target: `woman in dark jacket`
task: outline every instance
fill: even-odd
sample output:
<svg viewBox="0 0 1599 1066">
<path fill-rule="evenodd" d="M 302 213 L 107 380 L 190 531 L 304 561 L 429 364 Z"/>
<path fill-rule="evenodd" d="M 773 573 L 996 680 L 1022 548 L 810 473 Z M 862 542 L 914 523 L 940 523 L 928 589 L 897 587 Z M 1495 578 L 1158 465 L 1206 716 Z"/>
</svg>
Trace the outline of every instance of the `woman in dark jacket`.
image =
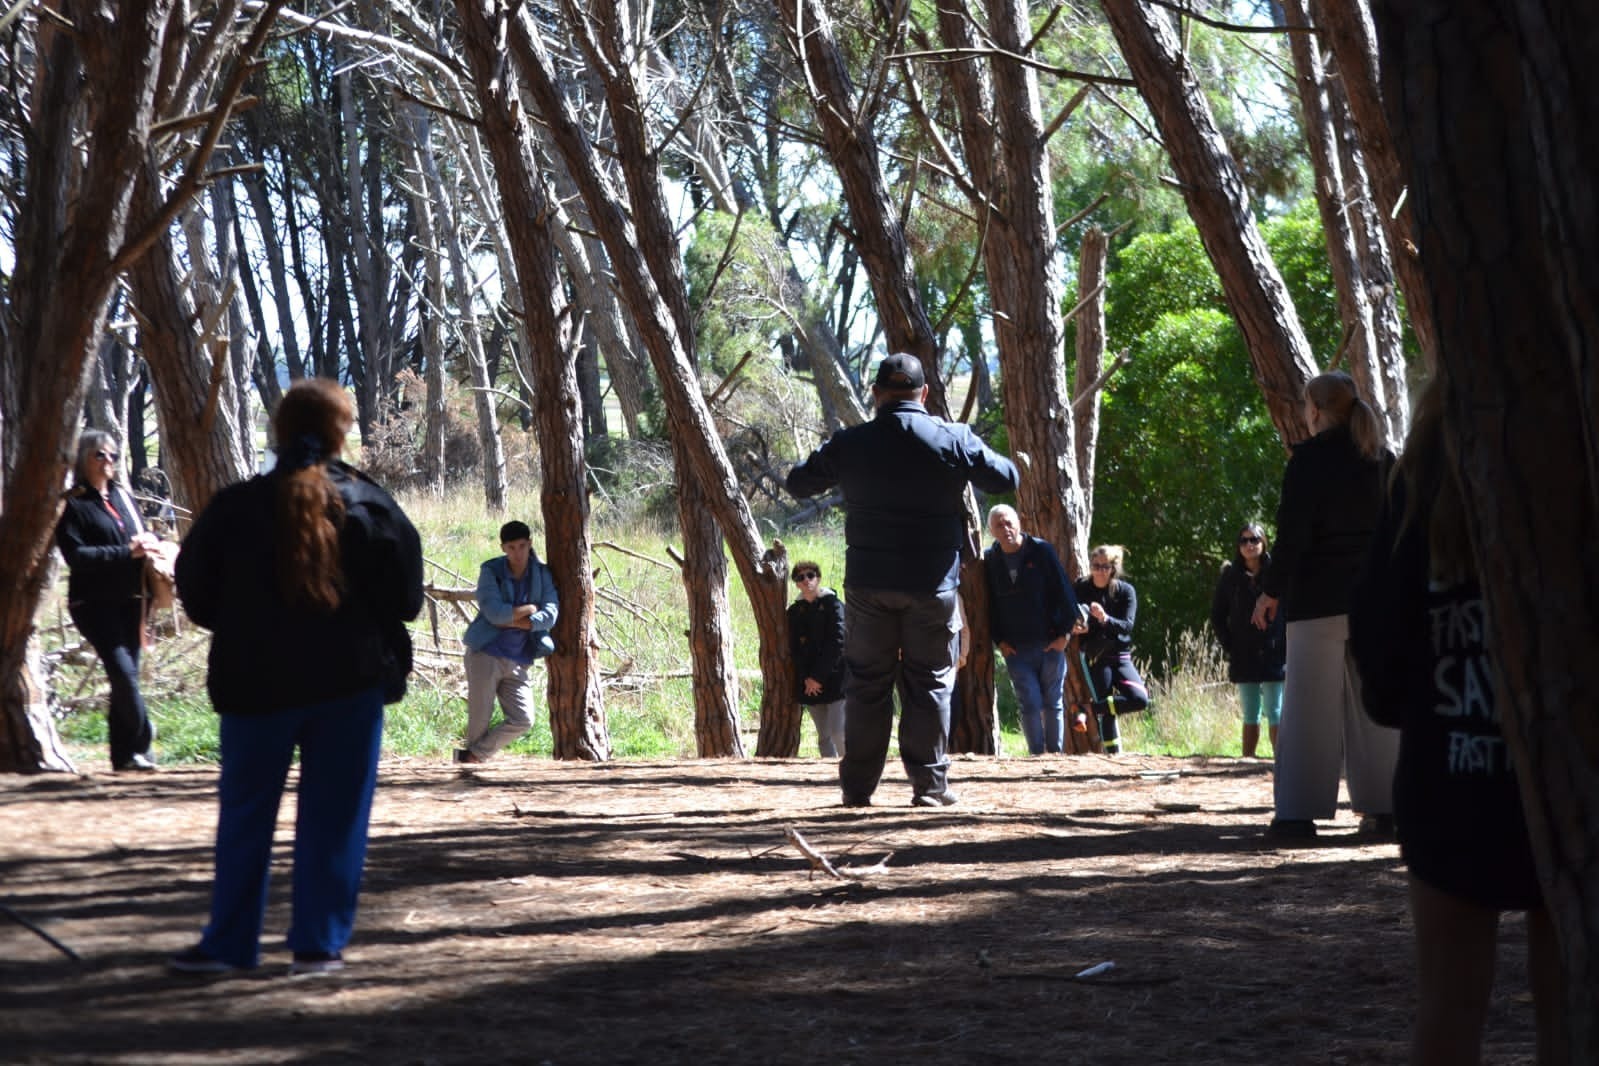
<svg viewBox="0 0 1599 1066">
<path fill-rule="evenodd" d="M 841 758 L 845 750 L 844 686 L 845 666 L 843 651 L 844 627 L 844 607 L 833 590 L 822 587 L 820 565 L 810 561 L 799 561 L 793 567 L 793 578 L 801 596 L 789 606 L 787 613 L 789 643 L 798 685 L 798 700 L 809 711 L 817 730 L 819 754 L 825 758 Z"/>
<path fill-rule="evenodd" d="M 1118 715 L 1144 710 L 1149 701 L 1146 687 L 1131 659 L 1131 634 L 1136 620 L 1137 602 L 1135 587 L 1122 576 L 1126 549 L 1118 545 L 1101 545 L 1091 550 L 1090 576 L 1075 583 L 1074 594 L 1082 617 L 1073 631 L 1082 636 L 1081 650 L 1098 717 L 1103 750 L 1108 754 L 1120 753 Z"/>
<path fill-rule="evenodd" d="M 1285 654 L 1284 623 L 1280 615 L 1264 630 L 1255 628 L 1251 620 L 1261 589 L 1260 582 L 1271 560 L 1261 525 L 1250 523 L 1239 532 L 1234 560 L 1224 566 L 1213 597 L 1210 622 L 1229 663 L 1229 680 L 1237 685 L 1243 712 L 1242 753 L 1247 759 L 1256 756 L 1263 716 L 1275 751 L 1281 715 Z"/>
<path fill-rule="evenodd" d="M 146 551 L 154 551 L 159 538 L 143 530 L 136 504 L 119 482 L 120 456 L 114 437 L 94 429 L 79 437 L 73 487 L 69 492 L 56 531 L 56 542 L 69 569 L 68 610 L 75 625 L 97 653 L 107 672 L 111 688 L 107 714 L 111 764 L 116 771 L 150 771 L 156 769 L 150 754 L 154 733 L 139 686 L 139 666 L 144 624 L 144 572 Z"/>
<path fill-rule="evenodd" d="M 1415 928 L 1418 998 L 1411 1062 L 1477 1063 L 1493 985 L 1500 914 L 1506 910 L 1525 911 L 1529 977 L 1533 992 L 1538 1062 L 1561 1061 L 1562 976 L 1554 930 L 1539 883 L 1517 779 L 1501 730 L 1486 628 L 1486 611 L 1468 538 L 1466 512 L 1458 483 L 1448 468 L 1442 429 L 1442 390 L 1436 378 L 1421 395 L 1406 450 L 1398 465 L 1350 612 L 1351 648 L 1360 674 L 1365 710 L 1381 724 L 1398 727 L 1400 738 L 1394 785 L 1394 811 L 1401 854 L 1409 870 L 1410 906 Z"/>
<path fill-rule="evenodd" d="M 1284 701 L 1274 777 L 1275 817 L 1267 832 L 1268 840 L 1291 844 L 1316 837 L 1315 820 L 1335 817 L 1341 767 L 1346 770 L 1352 806 L 1364 815 L 1362 830 L 1378 835 L 1392 834 L 1392 779 L 1398 744 L 1397 732 L 1372 723 L 1361 709 L 1357 679 L 1347 655 L 1348 619 L 1353 586 L 1369 547 L 1381 498 L 1384 473 L 1388 460 L 1376 414 L 1359 396 L 1349 375 L 1332 371 L 1307 383 L 1303 415 L 1313 435 L 1296 445 L 1285 470 L 1277 518 L 1275 550 L 1252 621 L 1264 629 L 1281 614 L 1286 619 L 1287 655 Z"/>
<path fill-rule="evenodd" d="M 411 653 L 403 622 L 418 615 L 423 601 L 420 538 L 390 495 L 336 458 L 354 418 L 350 397 L 333 381 L 307 378 L 290 387 L 273 418 L 278 463 L 270 473 L 221 490 L 197 519 L 177 564 L 177 587 L 190 618 L 213 631 L 207 686 L 220 723 L 222 769 L 211 916 L 198 945 L 170 960 L 174 970 L 213 974 L 257 965 L 274 828 L 285 779 L 296 748 L 300 753 L 292 915 L 286 943 L 293 954 L 291 972 L 314 973 L 343 968 L 342 951 L 353 930 L 386 701 L 400 698 Z"/>
</svg>

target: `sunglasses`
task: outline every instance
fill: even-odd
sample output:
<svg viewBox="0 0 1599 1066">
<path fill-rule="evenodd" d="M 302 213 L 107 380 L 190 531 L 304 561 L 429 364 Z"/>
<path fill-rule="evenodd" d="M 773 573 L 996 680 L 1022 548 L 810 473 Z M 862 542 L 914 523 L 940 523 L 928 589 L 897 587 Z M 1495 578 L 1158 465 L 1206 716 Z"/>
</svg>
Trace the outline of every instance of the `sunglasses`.
<svg viewBox="0 0 1599 1066">
<path fill-rule="evenodd" d="M 1110 572 L 1114 570 L 1114 566 L 1112 564 L 1104 563 L 1094 563 L 1090 565 L 1092 570 L 1100 572 Z"/>
<path fill-rule="evenodd" d="M 1238 540 L 1238 544 L 1257 544 L 1262 543 L 1262 538 L 1258 536 L 1241 536 Z"/>
<path fill-rule="evenodd" d="M 819 579 L 819 572 L 812 570 L 807 570 L 794 573 L 794 581 L 797 583 L 813 579 Z"/>
<path fill-rule="evenodd" d="M 118 453 L 101 450 L 95 452 L 95 458 L 102 461 L 117 461 L 119 457 Z"/>
</svg>

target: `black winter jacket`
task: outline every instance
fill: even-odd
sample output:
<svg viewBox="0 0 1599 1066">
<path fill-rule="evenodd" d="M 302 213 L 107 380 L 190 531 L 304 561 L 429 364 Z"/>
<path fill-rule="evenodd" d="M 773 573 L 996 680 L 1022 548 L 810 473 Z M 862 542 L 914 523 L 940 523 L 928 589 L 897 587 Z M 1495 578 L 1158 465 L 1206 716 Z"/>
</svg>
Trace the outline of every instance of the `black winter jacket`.
<svg viewBox="0 0 1599 1066">
<path fill-rule="evenodd" d="M 131 555 L 131 539 L 142 528 L 133 512 L 131 499 L 121 487 L 112 484 L 111 501 L 122 521 L 121 527 L 107 510 L 98 492 L 89 486 L 80 486 L 69 493 L 56 530 L 56 542 L 69 569 L 68 590 L 69 605 L 126 603 L 143 595 L 144 560 Z"/>
<path fill-rule="evenodd" d="M 1281 611 L 1264 631 L 1253 625 L 1252 616 L 1261 587 L 1257 576 L 1250 573 L 1240 557 L 1225 565 L 1216 586 L 1211 609 L 1211 622 L 1218 641 L 1227 657 L 1229 680 L 1234 683 L 1278 682 L 1284 680 L 1286 651 L 1285 620 Z M 1271 566 L 1271 554 L 1263 553 L 1261 559 L 1261 573 Z"/>
<path fill-rule="evenodd" d="M 845 662 L 843 651 L 844 631 L 844 606 L 832 590 L 822 589 L 813 603 L 799 598 L 787 608 L 788 633 L 791 656 L 795 665 L 797 696 L 801 704 L 822 704 L 835 702 L 844 698 Z M 807 695 L 804 690 L 805 678 L 814 678 L 822 684 L 822 691 L 816 695 Z"/>
<path fill-rule="evenodd" d="M 392 698 L 391 687 L 409 665 L 409 640 L 402 622 L 416 617 L 423 604 L 421 545 L 416 530 L 388 493 L 354 469 L 336 461 L 326 467 L 345 504 L 340 540 L 344 590 L 340 606 L 332 612 L 284 602 L 279 591 L 274 543 L 276 475 L 269 473 L 222 489 L 208 504 L 185 539 L 176 566 L 177 588 L 188 616 L 213 632 L 207 685 L 215 710 L 225 715 L 266 713 L 347 697 L 380 684 Z"/>
<path fill-rule="evenodd" d="M 968 483 L 987 494 L 1013 491 L 1018 483 L 1018 471 L 1009 460 L 988 448 L 967 425 L 934 418 L 918 402 L 895 401 L 882 404 L 871 421 L 839 431 L 787 475 L 787 489 L 796 497 L 812 496 L 841 485 L 847 510 L 845 588 L 862 587 L 925 594 L 956 588 L 962 551 L 976 553 L 965 528 L 965 490 Z"/>
<path fill-rule="evenodd" d="M 1077 602 L 1064 569 L 1053 546 L 1038 537 L 1025 535 L 1019 553 L 1022 558 L 1015 583 L 1011 579 L 1003 550 L 996 542 L 985 553 L 991 633 L 994 644 L 1008 643 L 1014 647 L 1047 644 L 1070 633 L 1077 620 Z"/>
<path fill-rule="evenodd" d="M 1093 584 L 1092 577 L 1080 579 L 1074 586 L 1074 593 L 1078 604 L 1083 608 L 1099 602 L 1107 614 L 1105 621 L 1101 622 L 1089 616 L 1086 621 L 1089 630 L 1082 637 L 1082 651 L 1089 663 L 1096 663 L 1108 656 L 1131 651 L 1131 636 L 1137 615 L 1137 598 L 1134 586 L 1124 579 L 1118 578 L 1102 589 Z"/>
<path fill-rule="evenodd" d="M 1384 478 L 1391 455 L 1372 461 L 1361 456 L 1346 425 L 1324 431 L 1296 445 L 1285 470 L 1278 511 L 1272 564 L 1262 584 L 1267 594 L 1282 601 L 1279 611 L 1288 622 L 1348 614 L 1351 592 L 1371 540 L 1382 495 Z"/>
</svg>

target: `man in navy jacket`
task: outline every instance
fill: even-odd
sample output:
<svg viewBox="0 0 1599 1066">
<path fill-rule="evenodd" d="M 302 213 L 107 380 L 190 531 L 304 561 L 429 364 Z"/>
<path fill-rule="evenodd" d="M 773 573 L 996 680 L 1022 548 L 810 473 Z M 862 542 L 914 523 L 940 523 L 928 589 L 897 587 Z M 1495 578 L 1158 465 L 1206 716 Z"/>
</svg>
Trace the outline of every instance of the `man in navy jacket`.
<svg viewBox="0 0 1599 1066">
<path fill-rule="evenodd" d="M 999 505 L 990 510 L 988 526 L 996 541 L 985 554 L 991 633 L 1004 658 L 1019 707 L 1020 721 L 1031 755 L 1064 752 L 1064 683 L 1066 672 L 1065 650 L 1077 617 L 1077 604 L 1070 582 L 1051 543 L 1022 532 L 1018 513 L 1009 505 Z"/>
<path fill-rule="evenodd" d="M 989 493 L 1013 491 L 1019 481 L 1015 465 L 983 444 L 968 426 L 931 417 L 924 406 L 928 388 L 920 361 L 909 354 L 890 354 L 879 365 L 872 388 L 877 413 L 871 422 L 839 431 L 787 476 L 788 491 L 801 498 L 841 486 L 846 505 L 846 623 L 845 754 L 839 765 L 844 806 L 867 806 L 882 774 L 890 738 L 896 676 L 904 683 L 899 745 L 916 806 L 939 807 L 955 803 L 946 781 L 950 702 L 959 647 L 958 578 L 962 550 L 970 545 L 964 518 L 967 485 Z"/>
</svg>

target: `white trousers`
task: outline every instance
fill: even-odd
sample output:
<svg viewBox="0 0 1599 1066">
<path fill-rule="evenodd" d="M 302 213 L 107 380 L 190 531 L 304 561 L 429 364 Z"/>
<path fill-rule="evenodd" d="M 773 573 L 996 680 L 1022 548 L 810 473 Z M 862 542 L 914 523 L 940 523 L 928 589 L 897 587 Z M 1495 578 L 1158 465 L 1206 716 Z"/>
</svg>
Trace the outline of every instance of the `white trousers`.
<svg viewBox="0 0 1599 1066">
<path fill-rule="evenodd" d="M 1347 652 L 1348 618 L 1347 614 L 1287 623 L 1287 663 L 1280 731 L 1275 750 L 1275 816 L 1282 820 L 1333 819 L 1337 806 L 1340 769 L 1345 769 L 1352 808 L 1363 814 L 1392 814 L 1393 781 L 1399 745 L 1399 731 L 1374 724 L 1363 711 L 1356 672 Z"/>
</svg>

